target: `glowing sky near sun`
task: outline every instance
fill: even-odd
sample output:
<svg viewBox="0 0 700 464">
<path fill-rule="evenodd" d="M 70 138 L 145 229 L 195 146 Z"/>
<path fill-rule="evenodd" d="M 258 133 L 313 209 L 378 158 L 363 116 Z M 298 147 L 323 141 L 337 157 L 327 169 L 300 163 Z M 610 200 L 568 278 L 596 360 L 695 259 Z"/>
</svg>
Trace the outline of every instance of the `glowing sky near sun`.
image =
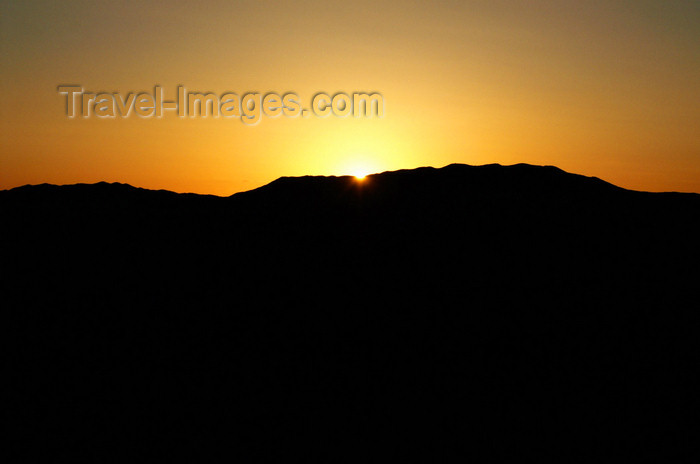
<svg viewBox="0 0 700 464">
<path fill-rule="evenodd" d="M 58 2 L 52 1 L 2 2 L 0 14 L 1 80 L 0 189 L 26 184 L 119 181 L 142 187 L 225 195 L 257 187 L 281 176 L 358 174 L 430 165 L 438 167 L 451 163 L 552 164 L 572 172 L 594 175 L 630 189 L 700 191 L 700 3 L 693 1 L 604 0 L 597 1 L 465 1 L 137 2 Z M 180 83 L 203 92 L 294 91 L 304 99 L 317 92 L 379 91 L 385 98 L 383 119 L 330 118 L 264 119 L 254 127 L 223 119 L 67 119 L 63 100 L 55 88 L 60 84 L 79 84 L 92 90 L 112 92 L 151 91 L 156 83 L 172 94 Z"/>
</svg>

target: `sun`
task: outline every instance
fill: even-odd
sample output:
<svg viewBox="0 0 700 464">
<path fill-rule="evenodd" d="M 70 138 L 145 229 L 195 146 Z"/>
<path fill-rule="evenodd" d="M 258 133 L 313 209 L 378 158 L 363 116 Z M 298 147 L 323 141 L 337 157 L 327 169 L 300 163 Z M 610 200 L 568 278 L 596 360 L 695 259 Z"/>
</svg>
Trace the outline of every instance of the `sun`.
<svg viewBox="0 0 700 464">
<path fill-rule="evenodd" d="M 370 160 L 355 156 L 347 160 L 348 161 L 337 169 L 344 175 L 348 175 L 354 177 L 354 180 L 358 182 L 366 182 L 371 174 L 378 171 L 375 163 Z"/>
<path fill-rule="evenodd" d="M 366 179 L 367 175 L 369 175 L 370 171 L 364 167 L 356 167 L 350 170 L 350 174 L 358 181 L 362 181 Z"/>
</svg>

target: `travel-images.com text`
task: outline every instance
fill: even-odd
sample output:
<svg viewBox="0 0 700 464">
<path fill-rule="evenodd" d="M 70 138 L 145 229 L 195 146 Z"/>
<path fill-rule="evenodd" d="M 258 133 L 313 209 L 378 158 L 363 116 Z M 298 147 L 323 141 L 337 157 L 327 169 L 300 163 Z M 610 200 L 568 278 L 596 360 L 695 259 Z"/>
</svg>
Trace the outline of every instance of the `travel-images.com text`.
<svg viewBox="0 0 700 464">
<path fill-rule="evenodd" d="M 133 114 L 143 118 L 155 117 L 159 118 L 168 113 L 181 117 L 210 117 L 237 118 L 247 125 L 256 125 L 263 117 L 275 118 L 282 115 L 290 118 L 314 116 L 319 117 L 345 117 L 351 115 L 355 117 L 382 117 L 384 113 L 384 100 L 382 94 L 375 92 L 354 92 L 350 93 L 338 92 L 332 95 L 322 92 L 312 95 L 310 109 L 303 108 L 300 97 L 295 92 L 288 92 L 281 95 L 274 92 L 263 93 L 255 92 L 245 93 L 241 96 L 232 92 L 225 92 L 218 95 L 212 92 L 189 91 L 182 85 L 178 86 L 176 100 L 164 100 L 162 86 L 155 85 L 153 92 L 130 92 L 125 95 L 118 92 L 101 92 L 85 91 L 81 85 L 58 85 L 58 93 L 65 96 L 65 111 L 68 118 L 95 116 L 99 118 L 125 118 Z"/>
</svg>

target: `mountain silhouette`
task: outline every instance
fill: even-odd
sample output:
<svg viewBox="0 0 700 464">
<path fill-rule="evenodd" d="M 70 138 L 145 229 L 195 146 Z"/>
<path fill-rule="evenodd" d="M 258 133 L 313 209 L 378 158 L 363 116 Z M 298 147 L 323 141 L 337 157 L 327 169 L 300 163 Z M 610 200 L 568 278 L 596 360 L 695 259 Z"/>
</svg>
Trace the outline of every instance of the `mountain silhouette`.
<svg viewBox="0 0 700 464">
<path fill-rule="evenodd" d="M 226 455 L 248 461 L 313 461 L 340 462 L 413 460 L 445 461 L 456 453 L 500 462 L 534 456 L 568 462 L 646 455 L 680 460 L 696 438 L 686 427 L 698 387 L 693 375 L 698 363 L 698 284 L 700 276 L 700 194 L 636 192 L 550 166 L 452 165 L 437 169 L 429 167 L 370 175 L 361 181 L 352 177 L 283 177 L 257 189 L 224 197 L 146 190 L 123 184 L 36 185 L 0 192 L 3 306 L 7 319 L 6 351 L 12 367 L 13 404 L 19 410 L 12 428 L 36 442 L 27 452 L 103 461 L 105 456 L 145 457 Z"/>
</svg>

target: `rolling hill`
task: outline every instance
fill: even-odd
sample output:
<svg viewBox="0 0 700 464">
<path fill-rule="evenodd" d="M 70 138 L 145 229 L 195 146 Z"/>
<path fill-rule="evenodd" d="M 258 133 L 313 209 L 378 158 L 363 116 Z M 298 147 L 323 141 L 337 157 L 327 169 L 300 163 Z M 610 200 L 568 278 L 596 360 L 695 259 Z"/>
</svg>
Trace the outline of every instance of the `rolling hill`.
<svg viewBox="0 0 700 464">
<path fill-rule="evenodd" d="M 700 279 L 700 194 L 631 192 L 595 178 L 567 173 L 556 167 L 521 165 L 454 166 L 379 173 L 360 181 L 352 177 L 285 177 L 252 191 L 221 197 L 146 190 L 123 184 L 36 185 L 0 192 L 3 294 L 13 404 L 20 411 L 12 422 L 16 431 L 36 443 L 25 451 L 103 461 L 105 456 L 227 455 L 268 460 L 348 462 L 421 459 L 443 462 L 456 453 L 497 461 L 537 457 L 577 463 L 642 454 L 673 460 L 687 451 L 694 438 L 681 424 L 691 417 L 698 357 L 698 283 Z"/>
</svg>

